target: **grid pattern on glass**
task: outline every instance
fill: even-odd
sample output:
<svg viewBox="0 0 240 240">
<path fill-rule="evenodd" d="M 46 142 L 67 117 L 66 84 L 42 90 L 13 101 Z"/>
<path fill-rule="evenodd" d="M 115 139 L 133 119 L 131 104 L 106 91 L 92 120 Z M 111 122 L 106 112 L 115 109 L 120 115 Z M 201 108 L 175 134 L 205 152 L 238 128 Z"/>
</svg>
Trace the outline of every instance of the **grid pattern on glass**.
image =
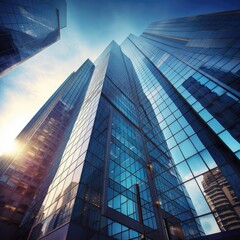
<svg viewBox="0 0 240 240">
<path fill-rule="evenodd" d="M 63 0 L 57 4 L 59 6 L 54 6 L 54 3 L 50 3 L 39 1 L 31 1 L 23 0 L 19 1 L 17 0 L 9 2 L 4 0 L 0 2 L 0 33 L 5 37 L 1 37 L 0 48 L 0 72 L 2 72 L 18 62 L 30 57 L 43 49 L 58 40 L 60 35 L 60 18 L 62 18 L 62 22 L 64 22 L 64 13 L 66 7 Z"/>
<path fill-rule="evenodd" d="M 138 232 L 128 228 L 127 227 L 123 225 L 118 223 L 111 220 L 108 220 L 108 235 L 114 237 L 114 239 L 120 239 L 118 240 L 124 239 L 139 240 L 143 239 L 143 237 L 147 240 L 151 240 L 151 238 L 147 237 L 146 237 L 142 234 Z"/>
<path fill-rule="evenodd" d="M 152 59 L 152 63 L 155 65 L 174 87 L 186 100 L 199 115 L 230 149 L 238 156 L 240 148 L 239 137 L 239 120 L 238 116 L 239 112 L 239 99 L 231 93 L 228 89 L 224 89 L 221 85 L 217 84 L 210 79 L 198 72 L 197 72 L 181 60 L 168 53 L 168 52 L 165 48 L 161 49 L 156 43 L 150 44 L 149 42 L 143 41 L 132 36 L 131 39 L 141 48 L 143 52 L 148 58 Z M 193 85 L 188 92 L 186 88 L 187 83 L 191 77 L 198 80 L 202 85 L 204 85 L 209 94 L 206 94 L 200 98 L 206 100 L 199 100 L 199 91 L 195 94 L 189 94 L 196 91 Z M 230 121 L 223 117 L 221 118 L 222 112 L 226 109 L 232 117 Z M 162 59 L 165 56 L 159 67 L 158 59 Z M 226 100 L 224 105 L 218 104 L 224 100 Z M 204 88 L 201 88 L 201 92 L 204 93 Z"/>
<path fill-rule="evenodd" d="M 175 36 L 170 26 L 168 30 L 170 37 L 166 37 L 155 34 L 143 34 L 139 39 L 132 35 L 122 44 L 122 49 L 126 55 L 122 54 L 121 50 L 114 41 L 96 62 L 100 70 L 93 88 L 98 97 L 94 118 L 94 122 L 89 133 L 90 141 L 86 144 L 78 137 L 74 139 L 75 133 L 84 131 L 80 122 L 76 125 L 66 151 L 70 153 L 64 163 L 69 168 L 72 163 L 67 161 L 75 150 L 72 151 L 70 146 L 76 144 L 79 150 L 82 146 L 87 152 L 82 159 L 80 170 L 77 174 L 81 179 L 73 205 L 72 220 L 79 225 L 80 231 L 100 238 L 102 234 L 120 239 L 133 234 L 138 239 L 140 233 L 146 238 L 158 239 L 155 234 L 165 230 L 172 238 L 189 239 L 221 231 L 226 231 L 239 228 L 239 204 L 240 188 L 235 183 L 239 181 L 239 173 L 237 163 L 238 146 L 232 139 L 239 137 L 233 122 L 237 121 L 238 100 L 234 85 L 208 73 L 194 62 L 188 62 L 185 57 L 202 52 L 202 65 L 210 60 L 203 54 L 215 54 L 228 44 L 227 40 L 212 42 L 208 40 L 200 42 L 197 38 L 189 41 L 183 35 Z M 178 33 L 198 38 L 200 33 L 193 33 L 197 27 L 207 28 L 203 20 L 197 17 L 192 27 L 183 21 L 182 27 L 188 30 Z M 202 31 L 202 38 L 206 35 L 212 39 L 222 34 L 212 30 L 221 22 L 215 19 L 208 32 Z M 222 106 L 232 114 L 232 119 L 220 115 L 220 101 L 226 101 Z M 63 172 L 65 165 L 61 166 L 62 180 L 68 178 L 68 174 Z M 49 224 L 50 220 L 44 220 L 45 227 L 51 226 L 50 232 L 55 224 Z M 225 58 L 219 66 L 230 64 Z M 104 79 L 97 88 L 99 78 Z M 239 65 L 234 61 L 234 68 Z M 90 107 L 86 111 L 91 112 Z M 77 158 L 81 155 L 77 152 Z M 214 62 L 212 68 L 216 67 Z"/>
<path fill-rule="evenodd" d="M 46 181 L 45 178 L 48 173 L 53 171 L 51 166 L 53 163 L 55 154 L 60 144 L 63 139 L 74 112 L 72 110 L 73 107 L 78 108 L 82 101 L 81 96 L 82 92 L 86 87 L 93 70 L 93 65 L 90 61 L 86 61 L 82 68 L 79 69 L 79 72 L 67 79 L 68 88 L 61 92 L 60 90 L 60 99 L 56 102 L 54 101 L 49 103 L 51 108 L 50 113 L 45 112 L 50 110 L 43 108 L 38 115 L 38 119 L 41 123 L 37 124 L 36 126 L 32 125 L 34 133 L 30 133 L 29 139 L 20 153 L 15 155 L 14 159 L 1 177 L 1 194 L 2 198 L 1 213 L 1 219 L 11 222 L 20 223 L 22 219 L 33 199 L 35 194 L 38 193 L 40 198 L 43 198 L 41 191 L 39 191 L 39 185 Z M 69 96 L 74 94 L 74 98 L 70 98 Z M 45 187 L 48 187 L 50 183 L 48 182 Z M 47 117 L 41 118 L 47 113 Z M 73 93 L 73 88 L 77 92 Z M 20 135 L 24 135 L 24 131 Z M 22 138 L 18 138 L 19 142 Z"/>
<path fill-rule="evenodd" d="M 110 112 L 109 106 L 105 100 L 101 98 L 99 103 L 97 112 L 89 145 L 83 167 L 81 180 L 79 185 L 72 216 L 71 220 L 80 225 L 88 229 L 93 232 L 99 233 L 99 232 L 104 220 L 101 218 L 101 214 L 102 200 L 104 194 L 103 190 L 104 180 L 104 172 L 107 144 L 108 127 Z"/>
<path fill-rule="evenodd" d="M 82 172 L 90 138 L 92 131 L 97 110 L 108 63 L 112 43 L 106 49 L 98 60 L 101 64 L 97 64 L 85 96 L 83 103 L 72 131 L 68 142 L 61 159 L 59 167 L 51 185 L 50 186 L 46 197 L 43 203 L 44 208 L 40 214 L 36 221 L 35 229 L 31 235 L 36 238 L 35 232 L 39 232 L 38 226 L 42 224 L 41 228 L 42 230 L 41 234 L 43 235 L 54 229 L 48 229 L 49 223 L 55 214 L 56 207 L 59 207 L 57 198 L 67 187 L 69 192 L 69 186 L 72 182 L 76 183 L 71 185 L 74 193 L 72 201 L 75 201 L 75 197 L 77 192 L 79 182 L 81 178 Z M 65 222 L 70 220 L 72 209 L 70 209 L 68 217 Z M 69 170 L 73 170 L 70 174 Z"/>
<path fill-rule="evenodd" d="M 157 228 L 153 210 L 151 194 L 149 189 L 144 157 L 143 146 L 140 133 L 135 129 L 119 115 L 114 115 L 112 123 L 112 133 L 110 157 L 109 174 L 110 182 L 108 207 L 109 206 L 135 220 L 141 221 L 140 214 L 142 218 L 143 224 L 152 228 L 155 229 Z M 141 213 L 137 210 L 140 203 L 141 205 Z M 139 197 L 136 188 L 139 188 Z M 138 202 L 138 196 L 141 200 L 141 203 Z M 116 185 L 119 185 L 118 189 Z"/>
<path fill-rule="evenodd" d="M 208 150 L 214 144 L 209 141 L 208 146 L 199 139 L 199 134 L 194 131 L 197 127 L 193 127 L 186 114 L 190 109 L 183 105 L 179 108 L 182 103 L 176 102 L 180 95 L 174 95 L 174 88 L 164 80 L 154 66 L 150 64 L 146 58 L 139 50 L 144 52 L 147 48 L 140 46 L 140 41 L 132 38 L 130 39 L 139 47 L 137 48 L 127 39 L 123 45 L 123 49 L 125 53 L 132 61 L 142 86 L 144 93 L 151 103 L 159 123 L 167 142 L 177 170 L 185 184 L 178 184 L 172 185 L 168 175 L 171 172 L 177 174 L 175 167 L 170 166 L 164 170 L 158 166 L 156 172 L 159 176 L 156 179 L 160 178 L 159 184 L 155 185 L 163 187 L 160 199 L 163 208 L 168 209 L 168 211 L 177 211 L 176 205 L 171 207 L 173 202 L 184 204 L 183 200 L 181 200 L 181 195 L 177 195 L 178 190 L 173 190 L 177 188 L 185 192 L 185 196 L 190 196 L 197 214 L 194 217 L 211 213 L 207 199 L 206 194 L 202 189 L 202 181 L 203 173 L 211 172 L 211 169 L 217 166 L 216 162 L 212 159 L 217 159 L 217 155 L 211 155 Z M 220 231 L 213 217 L 208 217 L 212 220 L 212 227 L 207 227 L 203 221 L 203 217 L 196 221 L 201 224 L 206 234 L 213 232 Z M 235 209 L 233 216 L 235 218 L 239 218 L 236 208 L 238 204 L 238 200 L 231 204 L 231 209 Z M 153 145 L 152 150 L 156 158 L 160 158 L 164 155 L 160 151 L 156 151 Z M 221 169 L 231 182 L 233 178 L 237 179 L 237 175 L 231 179 L 228 172 L 222 167 Z M 186 227 L 188 224 L 183 227 L 185 235 L 187 231 Z M 236 198 L 237 190 L 231 197 Z M 185 116 L 181 115 L 185 107 Z M 194 189 L 196 192 L 198 188 L 198 194 L 194 194 Z M 231 189 L 236 188 L 232 184 Z M 162 60 L 167 59 L 166 55 Z M 152 61 L 154 61 L 154 57 L 151 57 Z M 187 203 L 191 206 L 191 201 Z M 226 212 L 226 208 L 221 210 Z M 202 203 L 200 208 L 199 201 Z M 187 216 L 182 215 L 183 219 Z M 197 180 L 191 180 L 193 177 Z M 154 167 L 158 165 L 156 163 Z M 195 237 L 193 235 L 189 237 Z M 205 215 L 212 216 L 214 215 Z"/>
<path fill-rule="evenodd" d="M 64 109 L 67 110 L 69 120 L 65 128 L 61 128 L 61 131 L 54 131 L 59 134 L 58 139 L 62 141 L 59 142 L 57 151 L 54 155 L 51 166 L 48 170 L 45 178 L 42 182 L 35 196 L 33 201 L 30 206 L 21 224 L 23 226 L 26 228 L 30 228 L 32 224 L 32 221 L 41 207 L 43 201 L 49 186 L 53 179 L 59 165 L 59 161 L 62 155 L 70 134 L 72 130 L 73 126 L 82 104 L 85 96 L 86 91 L 94 69 L 94 65 L 88 59 L 77 71 L 70 75 L 71 80 L 72 84 L 68 84 L 67 89 L 63 94 L 61 98 L 61 102 L 64 103 Z M 75 168 L 73 164 L 72 169 Z M 55 122 L 53 125 L 57 125 Z M 72 170 L 68 171 L 71 172 Z M 60 199 L 60 197 L 57 198 Z"/>
</svg>

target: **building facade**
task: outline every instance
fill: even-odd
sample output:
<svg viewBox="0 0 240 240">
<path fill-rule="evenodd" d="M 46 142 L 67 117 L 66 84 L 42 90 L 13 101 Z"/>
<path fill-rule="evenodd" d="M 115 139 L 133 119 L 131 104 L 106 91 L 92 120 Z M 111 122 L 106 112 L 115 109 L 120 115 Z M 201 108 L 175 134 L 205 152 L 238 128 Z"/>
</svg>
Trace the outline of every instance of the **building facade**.
<svg viewBox="0 0 240 240">
<path fill-rule="evenodd" d="M 131 34 L 119 47 L 114 41 L 110 44 L 95 62 L 95 69 L 80 112 L 61 160 L 60 165 L 33 226 L 29 239 L 73 239 L 77 237 L 83 239 L 186 239 L 203 238 L 207 235 L 239 228 L 239 199 L 240 195 L 239 180 L 239 149 L 239 77 L 240 63 L 239 34 L 237 30 L 240 19 L 240 11 L 234 11 L 156 22 L 151 24 L 139 38 Z M 216 185 L 212 188 L 221 198 L 222 204 L 217 205 L 209 191 L 210 186 L 207 179 Z"/>
<path fill-rule="evenodd" d="M 0 36 L 1 34 L 0 43 L 0 75 L 34 55 L 55 42 L 60 39 L 60 28 L 66 27 L 66 0 L 60 0 L 59 1 L 53 0 L 33 1 L 23 0 L 0 0 Z"/>
<path fill-rule="evenodd" d="M 240 218 L 239 220 L 240 212 L 240 206 L 239 199 L 235 196 L 233 191 L 229 183 L 218 168 L 214 168 L 216 169 L 212 169 L 211 173 L 208 172 L 204 173 L 202 183 L 205 195 L 211 209 L 214 213 L 215 218 L 217 221 L 221 230 L 226 231 L 232 230 L 240 228 Z M 235 206 L 233 211 L 232 206 Z"/>
<path fill-rule="evenodd" d="M 5 228 L 9 228 L 9 234 L 13 233 L 18 227 L 22 221 L 25 214 L 28 209 L 28 214 L 23 221 L 22 225 L 28 230 L 30 224 L 35 215 L 40 209 L 43 196 L 51 182 L 58 166 L 58 157 L 64 148 L 68 139 L 79 110 L 83 101 L 83 97 L 86 90 L 94 68 L 94 65 L 88 60 L 74 73 L 72 73 L 34 117 L 18 136 L 16 140 L 21 146 L 21 150 L 11 155 L 13 156 L 5 155 L 1 156 L 0 199 L 1 199 L 0 212 L 0 224 L 1 236 L 8 233 Z M 11 239 L 6 234 L 6 239 Z M 39 204 L 34 204 L 36 202 Z"/>
<path fill-rule="evenodd" d="M 240 16 L 239 11 L 205 15 L 152 23 L 139 38 L 130 35 L 123 45 L 124 51 L 132 61 L 145 92 L 152 105 L 176 167 L 189 194 L 206 235 L 226 229 L 231 219 L 226 219 L 223 227 L 216 215 L 232 210 L 232 216 L 235 220 L 237 229 L 239 218 L 238 212 L 239 202 L 239 116 L 239 71 L 240 67 L 239 56 L 239 34 L 237 30 L 237 24 Z M 219 194 L 225 196 L 225 204 L 221 206 L 221 210 L 213 208 L 209 198 L 203 187 L 205 173 L 209 173 L 213 178 L 221 190 Z M 174 197 L 172 193 L 178 186 L 173 188 L 166 186 L 164 193 L 159 196 L 167 208 L 173 203 Z M 219 177 L 214 173 L 217 166 L 220 174 L 227 181 L 224 185 L 231 189 L 234 202 L 223 189 Z"/>
<path fill-rule="evenodd" d="M 49 173 L 40 187 L 42 193 L 37 193 L 20 226 L 33 225 L 28 240 L 40 239 L 45 240 L 56 239 L 60 240 L 85 239 L 124 239 L 166 240 L 203 239 L 208 235 L 217 234 L 212 238 L 229 238 L 233 231 L 239 237 L 240 178 L 239 109 L 240 34 L 237 30 L 240 23 L 240 11 L 235 11 L 154 22 L 138 37 L 130 34 L 120 46 L 113 42 L 106 48 L 92 66 L 91 79 L 84 91 L 80 92 L 81 106 L 76 109 L 76 114 L 63 145 L 58 148 L 54 155 L 53 166 L 47 168 Z M 28 126 L 28 131 L 32 132 L 32 127 Z M 35 205 L 38 212 L 36 217 Z"/>
</svg>

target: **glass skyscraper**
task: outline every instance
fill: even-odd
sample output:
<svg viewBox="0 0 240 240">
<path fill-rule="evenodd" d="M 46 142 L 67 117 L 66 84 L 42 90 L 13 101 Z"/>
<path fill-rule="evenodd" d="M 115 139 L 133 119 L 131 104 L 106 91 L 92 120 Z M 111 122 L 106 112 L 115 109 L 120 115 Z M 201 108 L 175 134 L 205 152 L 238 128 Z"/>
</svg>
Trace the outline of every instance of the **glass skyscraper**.
<svg viewBox="0 0 240 240">
<path fill-rule="evenodd" d="M 22 0 L 1 0 L 0 3 L 0 75 L 7 71 L 13 67 L 37 53 L 58 40 L 60 36 L 60 29 L 66 26 L 66 0 L 38 0 L 34 1 Z"/>
<path fill-rule="evenodd" d="M 42 183 L 23 220 L 21 226 L 32 225 L 28 240 L 40 239 L 47 240 L 98 239 L 102 240 L 119 239 L 171 240 L 198 239 L 205 239 L 207 235 L 217 234 L 207 239 L 237 239 L 240 235 L 240 189 L 239 180 L 240 174 L 239 113 L 240 34 L 238 30 L 240 22 L 240 11 L 233 11 L 155 22 L 150 24 L 140 37 L 130 34 L 120 46 L 112 41 L 92 66 L 91 79 L 85 91 L 81 91 L 81 107 L 77 106 L 75 117 L 67 132 L 64 144 L 57 149 L 46 177 Z M 36 207 L 38 214 L 33 211 Z"/>
<path fill-rule="evenodd" d="M 1 155 L 0 160 L 1 173 L 0 182 L 0 228 L 1 236 L 5 236 L 5 239 L 11 239 L 11 234 L 15 235 L 14 231 L 17 229 L 21 222 L 25 231 L 27 231 L 32 220 L 36 214 L 40 209 L 42 201 L 55 173 L 59 163 L 57 159 L 65 147 L 80 108 L 92 74 L 94 66 L 88 59 L 76 72 L 72 73 L 21 132 L 16 139 L 17 143 L 21 146 L 20 151 L 17 151 L 11 155 Z M 24 215 L 28 209 L 28 214 L 22 223 Z"/>
</svg>

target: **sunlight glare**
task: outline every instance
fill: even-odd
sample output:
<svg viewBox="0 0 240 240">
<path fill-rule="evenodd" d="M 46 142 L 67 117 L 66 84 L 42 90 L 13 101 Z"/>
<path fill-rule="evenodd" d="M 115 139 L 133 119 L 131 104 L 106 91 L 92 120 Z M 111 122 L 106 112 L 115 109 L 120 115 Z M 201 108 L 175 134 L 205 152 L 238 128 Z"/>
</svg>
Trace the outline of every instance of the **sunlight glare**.
<svg viewBox="0 0 240 240">
<path fill-rule="evenodd" d="M 11 155 L 15 153 L 19 150 L 19 143 L 15 140 L 10 139 L 6 140 L 4 142 L 0 143 L 0 157 L 4 152 L 4 155 Z"/>
</svg>

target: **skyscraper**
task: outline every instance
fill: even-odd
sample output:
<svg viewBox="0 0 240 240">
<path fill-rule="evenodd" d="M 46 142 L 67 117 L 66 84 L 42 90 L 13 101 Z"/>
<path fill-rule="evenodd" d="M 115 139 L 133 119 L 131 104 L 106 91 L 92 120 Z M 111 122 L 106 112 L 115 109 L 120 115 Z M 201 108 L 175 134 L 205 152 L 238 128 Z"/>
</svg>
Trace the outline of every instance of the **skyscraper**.
<svg viewBox="0 0 240 240">
<path fill-rule="evenodd" d="M 21 150 L 16 152 L 12 156 L 6 155 L 0 158 L 1 173 L 0 182 L 0 197 L 1 201 L 0 210 L 0 225 L 1 235 L 6 234 L 6 239 L 10 239 L 10 234 L 14 233 L 21 222 L 27 210 L 31 213 L 26 221 L 30 222 L 34 215 L 39 210 L 41 205 L 34 205 L 34 209 L 29 209 L 29 206 L 34 200 L 41 204 L 42 196 L 46 191 L 58 166 L 58 160 L 56 159 L 61 153 L 65 146 L 79 110 L 83 101 L 84 93 L 86 90 L 94 68 L 93 64 L 88 59 L 76 72 L 71 74 L 68 78 L 33 118 L 18 136 L 16 140 L 21 146 Z"/>
<path fill-rule="evenodd" d="M 206 234 L 217 232 L 223 229 L 216 216 L 219 209 L 211 209 L 212 203 L 204 190 L 203 183 L 204 173 L 208 172 L 219 186 L 219 194 L 225 196 L 225 204 L 221 204 L 221 212 L 232 211 L 236 222 L 240 221 L 237 211 L 239 204 L 239 118 L 240 112 L 238 84 L 240 67 L 239 54 L 239 34 L 236 29 L 240 18 L 239 11 L 231 12 L 212 14 L 152 23 L 139 38 L 130 35 L 123 45 L 123 50 L 131 60 L 134 66 L 145 93 L 152 105 L 176 167 L 189 194 L 203 228 Z M 173 193 L 179 186 L 171 187 L 167 186 L 159 196 L 166 209 L 172 204 L 175 197 Z M 231 201 L 226 192 L 224 192 L 218 177 L 215 173 L 215 167 L 219 167 L 219 173 L 228 182 L 224 184 L 232 191 L 235 201 Z"/>
<path fill-rule="evenodd" d="M 213 233 L 231 230 L 221 225 L 228 224 L 218 220 L 218 215 L 227 215 L 235 221 L 234 228 L 239 228 L 239 159 L 239 96 L 237 80 L 239 76 L 240 63 L 239 58 L 239 33 L 236 29 L 240 21 L 240 12 L 232 12 L 212 14 L 152 23 L 140 37 L 131 35 L 119 46 L 113 41 L 95 62 L 95 69 L 78 118 L 62 157 L 60 165 L 34 224 L 29 239 L 113 239 L 187 239 L 200 238 Z M 206 188 L 207 176 L 212 178 L 218 188 L 214 188 L 224 199 L 224 204 L 214 208 Z M 223 184 L 229 191 L 224 191 Z"/>
<path fill-rule="evenodd" d="M 18 64 L 44 49 L 58 40 L 60 36 L 60 29 L 66 26 L 66 0 L 45 0 L 41 1 L 15 0 L 10 1 L 8 0 L 1 0 L 0 3 L 0 69 L 0 75 L 7 71 Z"/>
<path fill-rule="evenodd" d="M 29 236 L 28 240 L 45 239 L 69 240 L 74 239 L 162 239 L 180 240 L 197 238 L 202 240 L 208 235 L 217 233 L 213 238 L 230 238 L 239 237 L 240 172 L 239 159 L 240 155 L 239 132 L 239 88 L 238 84 L 240 65 L 240 34 L 237 30 L 240 22 L 240 11 L 232 11 L 156 22 L 151 24 L 139 38 L 131 34 L 120 46 L 112 41 L 95 62 L 95 66 L 88 88 L 81 93 L 81 108 L 77 108 L 74 123 L 68 131 L 68 141 L 64 141 L 64 146 L 59 147 L 55 155 L 48 179 L 43 181 L 44 191 L 36 196 L 21 225 L 28 225 L 28 219 L 36 205 L 39 210 Z"/>
<path fill-rule="evenodd" d="M 238 198 L 234 194 L 228 182 L 221 173 L 217 167 L 210 172 L 203 173 L 203 179 L 202 183 L 205 195 L 211 209 L 212 210 L 221 230 L 223 231 L 227 231 L 240 228 L 240 218 L 239 220 L 240 212 L 240 203 Z M 231 206 L 234 205 L 234 212 Z"/>
</svg>

